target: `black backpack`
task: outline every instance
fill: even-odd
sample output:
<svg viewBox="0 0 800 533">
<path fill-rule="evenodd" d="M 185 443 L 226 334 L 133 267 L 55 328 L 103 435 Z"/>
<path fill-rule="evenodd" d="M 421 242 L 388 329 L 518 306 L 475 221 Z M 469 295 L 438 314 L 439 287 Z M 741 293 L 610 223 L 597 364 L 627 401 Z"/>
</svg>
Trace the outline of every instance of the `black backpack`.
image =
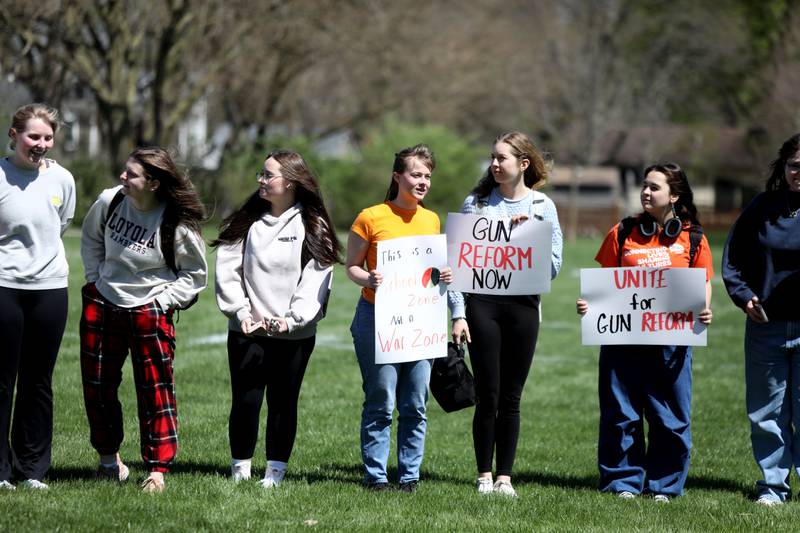
<svg viewBox="0 0 800 533">
<path fill-rule="evenodd" d="M 617 238 L 618 244 L 618 265 L 621 266 L 622 258 L 622 252 L 625 241 L 632 232 L 634 228 L 639 221 L 639 217 L 626 217 L 619 222 Z M 690 234 L 689 268 L 693 266 L 697 250 L 702 239 L 703 231 L 701 225 L 693 225 L 689 228 Z"/>
<path fill-rule="evenodd" d="M 168 267 L 177 275 L 178 271 L 175 262 L 174 245 L 177 222 L 177 218 L 168 207 L 165 211 L 160 228 L 160 248 Z M 120 189 L 114 196 L 111 201 L 106 216 L 106 222 L 123 200 L 125 196 Z M 177 309 L 182 310 L 188 309 L 198 301 L 197 293 L 188 304 L 182 306 L 178 306 Z"/>
</svg>

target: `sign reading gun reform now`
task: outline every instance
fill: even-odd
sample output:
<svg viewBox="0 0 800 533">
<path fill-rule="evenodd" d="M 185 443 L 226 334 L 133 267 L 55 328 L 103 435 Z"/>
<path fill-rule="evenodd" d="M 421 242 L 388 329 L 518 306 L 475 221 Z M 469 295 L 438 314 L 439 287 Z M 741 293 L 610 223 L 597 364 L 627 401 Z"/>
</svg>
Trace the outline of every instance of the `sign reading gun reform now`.
<svg viewBox="0 0 800 533">
<path fill-rule="evenodd" d="M 603 268 L 581 269 L 581 297 L 589 303 L 589 310 L 581 319 L 583 345 L 614 345 L 625 344 L 706 346 L 706 325 L 699 322 L 698 315 L 705 307 L 705 280 L 706 270 L 701 268 Z"/>
<path fill-rule="evenodd" d="M 449 264 L 453 270 L 453 280 L 448 289 L 468 293 L 518 295 L 542 294 L 550 292 L 551 272 L 552 226 L 550 222 L 529 219 L 512 226 L 509 219 L 494 219 L 479 215 L 455 213 L 449 213 L 446 224 L 447 244 Z"/>
</svg>

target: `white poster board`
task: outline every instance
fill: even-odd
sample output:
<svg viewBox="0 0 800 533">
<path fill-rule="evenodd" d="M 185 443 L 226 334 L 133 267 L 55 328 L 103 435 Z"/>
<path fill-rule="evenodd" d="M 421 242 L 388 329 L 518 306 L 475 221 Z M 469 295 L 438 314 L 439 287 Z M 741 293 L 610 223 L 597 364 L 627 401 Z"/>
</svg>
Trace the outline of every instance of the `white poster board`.
<svg viewBox="0 0 800 533">
<path fill-rule="evenodd" d="M 698 315 L 705 307 L 705 280 L 706 270 L 701 268 L 632 268 L 603 268 L 581 269 L 581 297 L 589 303 L 589 310 L 581 319 L 582 345 L 609 345 L 630 344 L 653 345 L 683 345 L 706 346 L 707 326 L 699 322 Z"/>
<path fill-rule="evenodd" d="M 551 276 L 552 223 L 531 218 L 512 226 L 509 218 L 494 219 L 479 215 L 454 213 L 448 213 L 446 227 L 447 251 L 454 278 L 449 289 L 467 293 L 517 295 L 543 294 L 550 292 Z"/>
<path fill-rule="evenodd" d="M 439 282 L 439 271 L 447 265 L 446 244 L 446 235 L 428 235 L 393 239 L 378 242 L 376 269 L 383 275 L 383 281 L 376 291 L 375 308 L 375 364 L 404 362 L 443 357 L 447 356 L 447 344 L 449 339 L 447 313 L 447 285 Z"/>
</svg>

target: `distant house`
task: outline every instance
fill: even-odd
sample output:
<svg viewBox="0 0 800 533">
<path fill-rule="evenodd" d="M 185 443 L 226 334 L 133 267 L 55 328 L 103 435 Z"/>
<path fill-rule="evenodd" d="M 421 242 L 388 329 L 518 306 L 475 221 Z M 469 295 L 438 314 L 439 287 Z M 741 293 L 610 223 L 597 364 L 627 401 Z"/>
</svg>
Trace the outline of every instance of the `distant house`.
<svg viewBox="0 0 800 533">
<path fill-rule="evenodd" d="M 639 127 L 613 132 L 607 138 L 602 150 L 602 164 L 618 167 L 621 173 L 631 172 L 637 176 L 637 183 L 642 182 L 641 170 L 654 162 L 674 161 L 686 169 L 700 207 L 706 210 L 721 213 L 739 210 L 763 185 L 769 154 L 764 145 L 765 131 L 757 129 L 733 128 L 692 128 L 680 126 Z M 623 188 L 630 188 L 630 180 L 623 180 Z"/>
<path fill-rule="evenodd" d="M 604 233 L 626 213 L 626 203 L 622 188 L 619 169 L 612 166 L 585 167 L 577 166 L 572 167 L 556 165 L 551 172 L 546 192 L 556 205 L 563 230 L 567 236 L 591 236 L 595 237 Z"/>
</svg>

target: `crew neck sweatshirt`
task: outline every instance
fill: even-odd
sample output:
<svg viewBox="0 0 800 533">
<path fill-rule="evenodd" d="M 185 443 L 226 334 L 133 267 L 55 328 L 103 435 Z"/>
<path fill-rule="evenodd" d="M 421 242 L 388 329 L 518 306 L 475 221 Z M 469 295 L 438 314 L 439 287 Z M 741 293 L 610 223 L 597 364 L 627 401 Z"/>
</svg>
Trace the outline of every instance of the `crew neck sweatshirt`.
<svg viewBox="0 0 800 533">
<path fill-rule="evenodd" d="M 115 305 L 125 308 L 141 306 L 155 299 L 164 311 L 189 304 L 207 284 L 207 265 L 205 257 L 205 245 L 202 237 L 182 224 L 178 225 L 175 231 L 174 254 L 177 273 L 170 268 L 161 250 L 161 236 L 160 227 L 166 206 L 163 202 L 153 209 L 146 211 L 139 211 L 128 198 L 124 197 L 112 214 L 108 212 L 112 199 L 122 186 L 118 186 L 102 192 L 87 214 L 83 225 L 81 249 L 86 281 L 94 284 L 101 295 Z"/>
<path fill-rule="evenodd" d="M 0 287 L 34 290 L 54 289 L 67 287 L 69 269 L 63 243 L 61 237 L 74 216 L 75 204 L 75 183 L 72 174 L 53 160 L 46 158 L 44 168 L 37 170 L 27 170 L 14 166 L 9 157 L 0 158 Z"/>
</svg>

